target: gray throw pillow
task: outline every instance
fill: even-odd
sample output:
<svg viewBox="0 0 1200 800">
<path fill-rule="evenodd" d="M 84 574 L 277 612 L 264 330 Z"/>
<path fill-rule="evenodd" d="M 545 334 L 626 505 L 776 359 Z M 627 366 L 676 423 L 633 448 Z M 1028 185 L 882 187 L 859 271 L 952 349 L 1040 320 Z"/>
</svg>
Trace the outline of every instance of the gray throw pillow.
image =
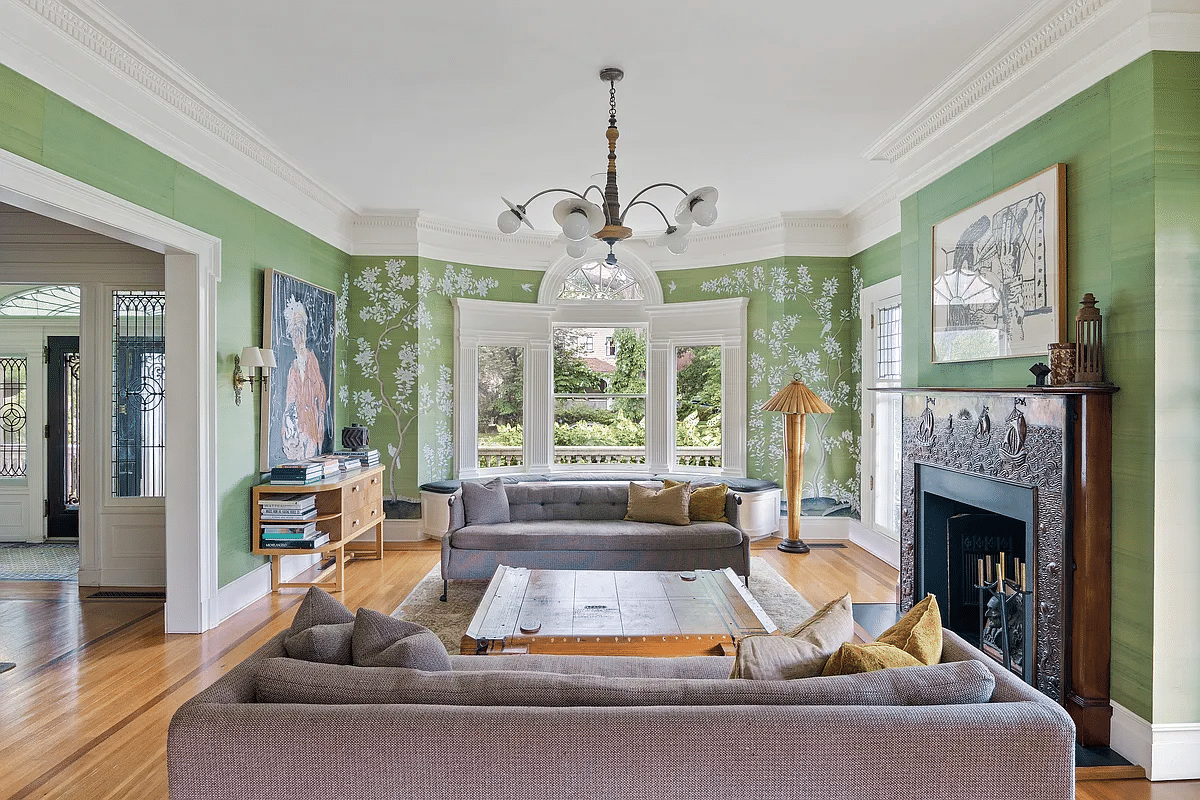
<svg viewBox="0 0 1200 800">
<path fill-rule="evenodd" d="M 307 628 L 320 625 L 354 622 L 355 614 L 345 607 L 342 603 L 319 587 L 313 586 L 308 591 L 298 608 L 288 633 L 294 635 Z"/>
<path fill-rule="evenodd" d="M 354 627 L 354 622 L 314 625 L 286 638 L 283 644 L 288 657 L 309 661 L 336 664 L 350 664 L 352 655 L 352 635 Z"/>
<path fill-rule="evenodd" d="M 398 667 L 426 671 L 452 670 L 452 666 L 445 647 L 436 635 L 423 626 L 394 618 L 370 609 L 360 608 L 354 622 L 351 646 L 351 662 L 357 666 L 378 667 Z"/>
<path fill-rule="evenodd" d="M 730 678 L 736 678 L 776 680 L 806 678 L 820 675 L 831 655 L 852 638 L 854 634 L 851 596 L 848 593 L 824 606 L 793 631 L 783 635 L 757 635 L 744 637 L 738 641 L 736 659 Z"/>
<path fill-rule="evenodd" d="M 504 485 L 499 477 L 485 483 L 466 481 L 462 482 L 462 499 L 466 525 L 505 523 L 510 522 L 510 509 Z"/>
<path fill-rule="evenodd" d="M 416 704 L 468 706 L 611 707 L 671 705 L 819 705 L 878 706 L 963 704 L 989 702 L 995 687 L 995 678 L 985 665 L 975 660 L 934 665 L 892 669 L 856 675 L 775 681 L 763 680 L 629 678 L 503 670 L 471 672 L 375 668 L 314 663 L 271 657 L 258 669 L 256 694 L 258 702 L 321 704 Z"/>
</svg>

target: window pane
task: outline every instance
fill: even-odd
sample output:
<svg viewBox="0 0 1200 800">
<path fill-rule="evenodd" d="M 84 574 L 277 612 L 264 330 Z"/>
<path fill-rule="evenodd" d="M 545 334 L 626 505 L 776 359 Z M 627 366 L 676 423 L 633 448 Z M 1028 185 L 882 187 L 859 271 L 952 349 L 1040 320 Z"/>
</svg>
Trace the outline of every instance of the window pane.
<svg viewBox="0 0 1200 800">
<path fill-rule="evenodd" d="M 876 315 L 876 324 L 877 338 L 876 342 L 877 378 L 881 381 L 896 381 L 900 380 L 901 362 L 901 306 L 897 305 L 878 309 Z"/>
<path fill-rule="evenodd" d="M 721 467 L 721 395 L 722 382 L 720 345 L 680 347 L 676 349 L 676 450 L 677 462 L 680 466 L 703 467 Z"/>
<path fill-rule="evenodd" d="M 128 291 L 113 293 L 113 481 L 112 490 L 115 497 L 160 497 L 164 495 L 165 406 L 164 401 L 165 375 L 165 293 L 158 291 Z"/>
<path fill-rule="evenodd" d="M 615 398 L 598 394 L 588 398 L 556 398 L 554 434 L 555 454 L 554 463 L 561 465 L 641 465 L 646 463 L 645 399 L 627 397 Z"/>
<path fill-rule="evenodd" d="M 633 328 L 559 328 L 554 329 L 554 379 L 556 406 L 555 429 L 555 464 L 645 464 L 646 335 L 644 330 Z M 587 352 L 588 340 L 605 342 L 601 352 Z"/>
<path fill-rule="evenodd" d="M 26 477 L 27 461 L 27 363 L 24 357 L 2 357 L 0 361 L 0 478 Z"/>
<path fill-rule="evenodd" d="M 523 447 L 524 349 L 519 347 L 480 346 L 477 351 L 478 377 L 478 468 L 521 466 Z"/>
<path fill-rule="evenodd" d="M 874 473 L 876 477 L 874 497 L 874 520 L 876 526 L 898 536 L 900 528 L 899 486 L 901 471 L 901 444 L 900 440 L 902 405 L 902 394 L 889 392 L 875 392 L 875 413 L 876 427 L 875 434 Z"/>
<path fill-rule="evenodd" d="M 621 264 L 610 265 L 602 261 L 593 261 L 579 266 L 567 276 L 558 299 L 581 300 L 643 300 L 643 295 L 640 284 Z"/>
</svg>

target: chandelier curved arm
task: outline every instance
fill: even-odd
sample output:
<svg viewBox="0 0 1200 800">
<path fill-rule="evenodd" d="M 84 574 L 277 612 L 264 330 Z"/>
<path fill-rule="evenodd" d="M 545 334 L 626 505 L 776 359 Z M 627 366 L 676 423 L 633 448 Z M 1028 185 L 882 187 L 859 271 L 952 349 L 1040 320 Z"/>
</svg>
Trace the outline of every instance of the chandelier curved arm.
<svg viewBox="0 0 1200 800">
<path fill-rule="evenodd" d="M 559 192 L 566 193 L 577 197 L 582 200 L 586 200 L 586 197 L 582 194 L 571 189 L 559 188 L 552 188 L 550 189 L 542 190 L 529 198 L 525 203 L 520 206 L 523 209 L 527 207 L 531 202 L 541 196 L 552 193 Z"/>
<path fill-rule="evenodd" d="M 661 187 L 669 187 L 677 189 L 685 196 L 689 193 L 680 186 L 669 182 L 660 182 L 648 186 L 639 191 L 631 200 L 620 217 L 620 223 L 624 225 L 624 219 L 630 208 L 637 204 L 638 198 L 650 190 Z M 647 201 L 640 201 L 648 204 Z M 672 224 L 668 221 L 668 225 Z"/>
<path fill-rule="evenodd" d="M 633 200 L 627 206 L 621 216 L 622 225 L 625 216 L 631 208 L 637 205 L 646 205 L 655 209 L 662 217 L 668 228 L 672 227 L 674 224 L 659 207 L 650 201 L 640 200 Z"/>
</svg>

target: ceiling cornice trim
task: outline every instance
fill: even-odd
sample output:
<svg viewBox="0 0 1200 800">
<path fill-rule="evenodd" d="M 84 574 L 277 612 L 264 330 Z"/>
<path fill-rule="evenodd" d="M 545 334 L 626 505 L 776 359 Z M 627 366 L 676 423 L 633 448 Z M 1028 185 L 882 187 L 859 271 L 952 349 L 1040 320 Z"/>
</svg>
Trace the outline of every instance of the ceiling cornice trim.
<svg viewBox="0 0 1200 800">
<path fill-rule="evenodd" d="M 32 11 L 179 113 L 334 213 L 339 215 L 354 209 L 348 201 L 279 154 L 278 148 L 247 119 L 103 6 L 90 0 L 19 0 Z"/>
<path fill-rule="evenodd" d="M 246 119 L 94 0 L 0 0 L 6 25 L 0 30 L 0 61 L 44 87 L 206 177 L 342 250 L 348 249 L 354 209 L 349 202 L 299 168 Z"/>
<path fill-rule="evenodd" d="M 1047 53 L 1092 22 L 1096 16 L 1122 0 L 1069 0 L 1063 8 L 1062 0 L 1044 0 L 1028 10 L 1015 22 L 995 37 L 969 61 L 947 79 L 863 152 L 864 157 L 871 160 L 901 161 L 973 108 L 1006 83 L 1038 61 L 1046 58 Z M 1047 13 L 1053 14 L 1045 21 Z"/>
</svg>

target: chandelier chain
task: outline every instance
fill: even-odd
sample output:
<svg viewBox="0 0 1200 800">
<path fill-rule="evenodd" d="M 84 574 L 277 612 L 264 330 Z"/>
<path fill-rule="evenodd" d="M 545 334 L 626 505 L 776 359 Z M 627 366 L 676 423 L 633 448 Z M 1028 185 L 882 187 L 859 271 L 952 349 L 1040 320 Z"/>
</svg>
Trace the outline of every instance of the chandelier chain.
<svg viewBox="0 0 1200 800">
<path fill-rule="evenodd" d="M 616 102 L 615 81 L 610 81 L 610 125 L 615 126 L 616 124 Z"/>
</svg>

